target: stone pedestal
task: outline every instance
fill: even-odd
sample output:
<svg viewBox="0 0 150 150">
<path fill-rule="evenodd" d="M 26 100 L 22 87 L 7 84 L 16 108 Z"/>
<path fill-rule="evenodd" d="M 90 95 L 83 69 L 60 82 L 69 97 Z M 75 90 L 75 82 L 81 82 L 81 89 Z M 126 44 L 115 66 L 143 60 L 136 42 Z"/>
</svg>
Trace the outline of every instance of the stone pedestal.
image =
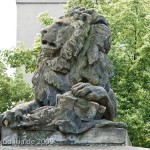
<svg viewBox="0 0 150 150">
<path fill-rule="evenodd" d="M 129 146 L 107 146 L 103 147 L 99 146 L 2 146 L 1 145 L 0 150 L 150 150 L 146 148 L 135 147 Z"/>
<path fill-rule="evenodd" d="M 59 131 L 55 132 L 44 130 L 40 131 L 18 130 L 11 130 L 10 128 L 2 127 L 2 145 L 82 145 L 82 146 L 86 145 L 90 145 L 109 146 L 126 146 L 131 145 L 129 140 L 127 130 L 122 128 L 97 128 L 95 127 L 84 133 L 76 135 L 74 134 L 64 134 L 60 132 Z"/>
</svg>

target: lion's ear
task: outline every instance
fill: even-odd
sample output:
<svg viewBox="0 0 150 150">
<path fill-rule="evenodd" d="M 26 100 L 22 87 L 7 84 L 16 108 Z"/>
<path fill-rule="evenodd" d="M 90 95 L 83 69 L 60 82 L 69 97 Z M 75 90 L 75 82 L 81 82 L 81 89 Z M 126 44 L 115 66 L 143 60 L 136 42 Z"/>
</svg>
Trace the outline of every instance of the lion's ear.
<svg viewBox="0 0 150 150">
<path fill-rule="evenodd" d="M 91 65 L 95 63 L 97 60 L 98 62 L 99 56 L 99 50 L 98 46 L 94 43 L 91 43 L 91 46 L 89 47 L 87 55 L 88 55 L 88 63 Z"/>
</svg>

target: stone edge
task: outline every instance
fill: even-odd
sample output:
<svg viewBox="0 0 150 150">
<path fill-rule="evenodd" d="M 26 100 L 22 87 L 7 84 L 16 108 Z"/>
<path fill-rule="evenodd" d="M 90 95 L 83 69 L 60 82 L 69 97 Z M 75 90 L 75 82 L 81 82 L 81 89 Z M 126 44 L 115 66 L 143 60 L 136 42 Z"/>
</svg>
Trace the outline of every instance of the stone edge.
<svg viewBox="0 0 150 150">
<path fill-rule="evenodd" d="M 66 4 L 67 0 L 16 0 L 16 4 Z"/>
</svg>

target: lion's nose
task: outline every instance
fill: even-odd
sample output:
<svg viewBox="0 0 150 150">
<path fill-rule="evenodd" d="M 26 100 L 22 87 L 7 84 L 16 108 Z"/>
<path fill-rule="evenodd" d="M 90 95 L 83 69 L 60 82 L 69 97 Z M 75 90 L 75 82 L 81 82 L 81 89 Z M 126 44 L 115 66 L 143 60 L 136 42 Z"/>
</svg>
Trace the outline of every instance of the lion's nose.
<svg viewBox="0 0 150 150">
<path fill-rule="evenodd" d="M 42 40 L 42 44 L 45 45 L 47 44 L 47 41 L 46 40 Z"/>
<path fill-rule="evenodd" d="M 46 40 L 42 40 L 42 44 L 45 45 L 47 45 L 51 47 L 57 47 L 55 43 L 53 42 L 49 42 Z"/>
</svg>

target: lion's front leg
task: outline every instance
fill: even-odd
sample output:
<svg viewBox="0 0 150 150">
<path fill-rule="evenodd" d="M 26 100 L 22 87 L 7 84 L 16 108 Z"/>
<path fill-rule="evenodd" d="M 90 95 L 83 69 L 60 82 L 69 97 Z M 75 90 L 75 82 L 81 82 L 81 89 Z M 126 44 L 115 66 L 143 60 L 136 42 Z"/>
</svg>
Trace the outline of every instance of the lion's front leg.
<svg viewBox="0 0 150 150">
<path fill-rule="evenodd" d="M 115 107 L 106 90 L 102 87 L 98 86 L 94 86 L 88 83 L 83 83 L 81 82 L 73 86 L 72 87 L 72 93 L 77 97 L 81 97 L 86 99 L 90 101 L 98 102 L 101 105 L 106 107 L 106 110 L 103 117 L 104 119 L 113 120 L 114 120 L 115 116 Z"/>
</svg>

